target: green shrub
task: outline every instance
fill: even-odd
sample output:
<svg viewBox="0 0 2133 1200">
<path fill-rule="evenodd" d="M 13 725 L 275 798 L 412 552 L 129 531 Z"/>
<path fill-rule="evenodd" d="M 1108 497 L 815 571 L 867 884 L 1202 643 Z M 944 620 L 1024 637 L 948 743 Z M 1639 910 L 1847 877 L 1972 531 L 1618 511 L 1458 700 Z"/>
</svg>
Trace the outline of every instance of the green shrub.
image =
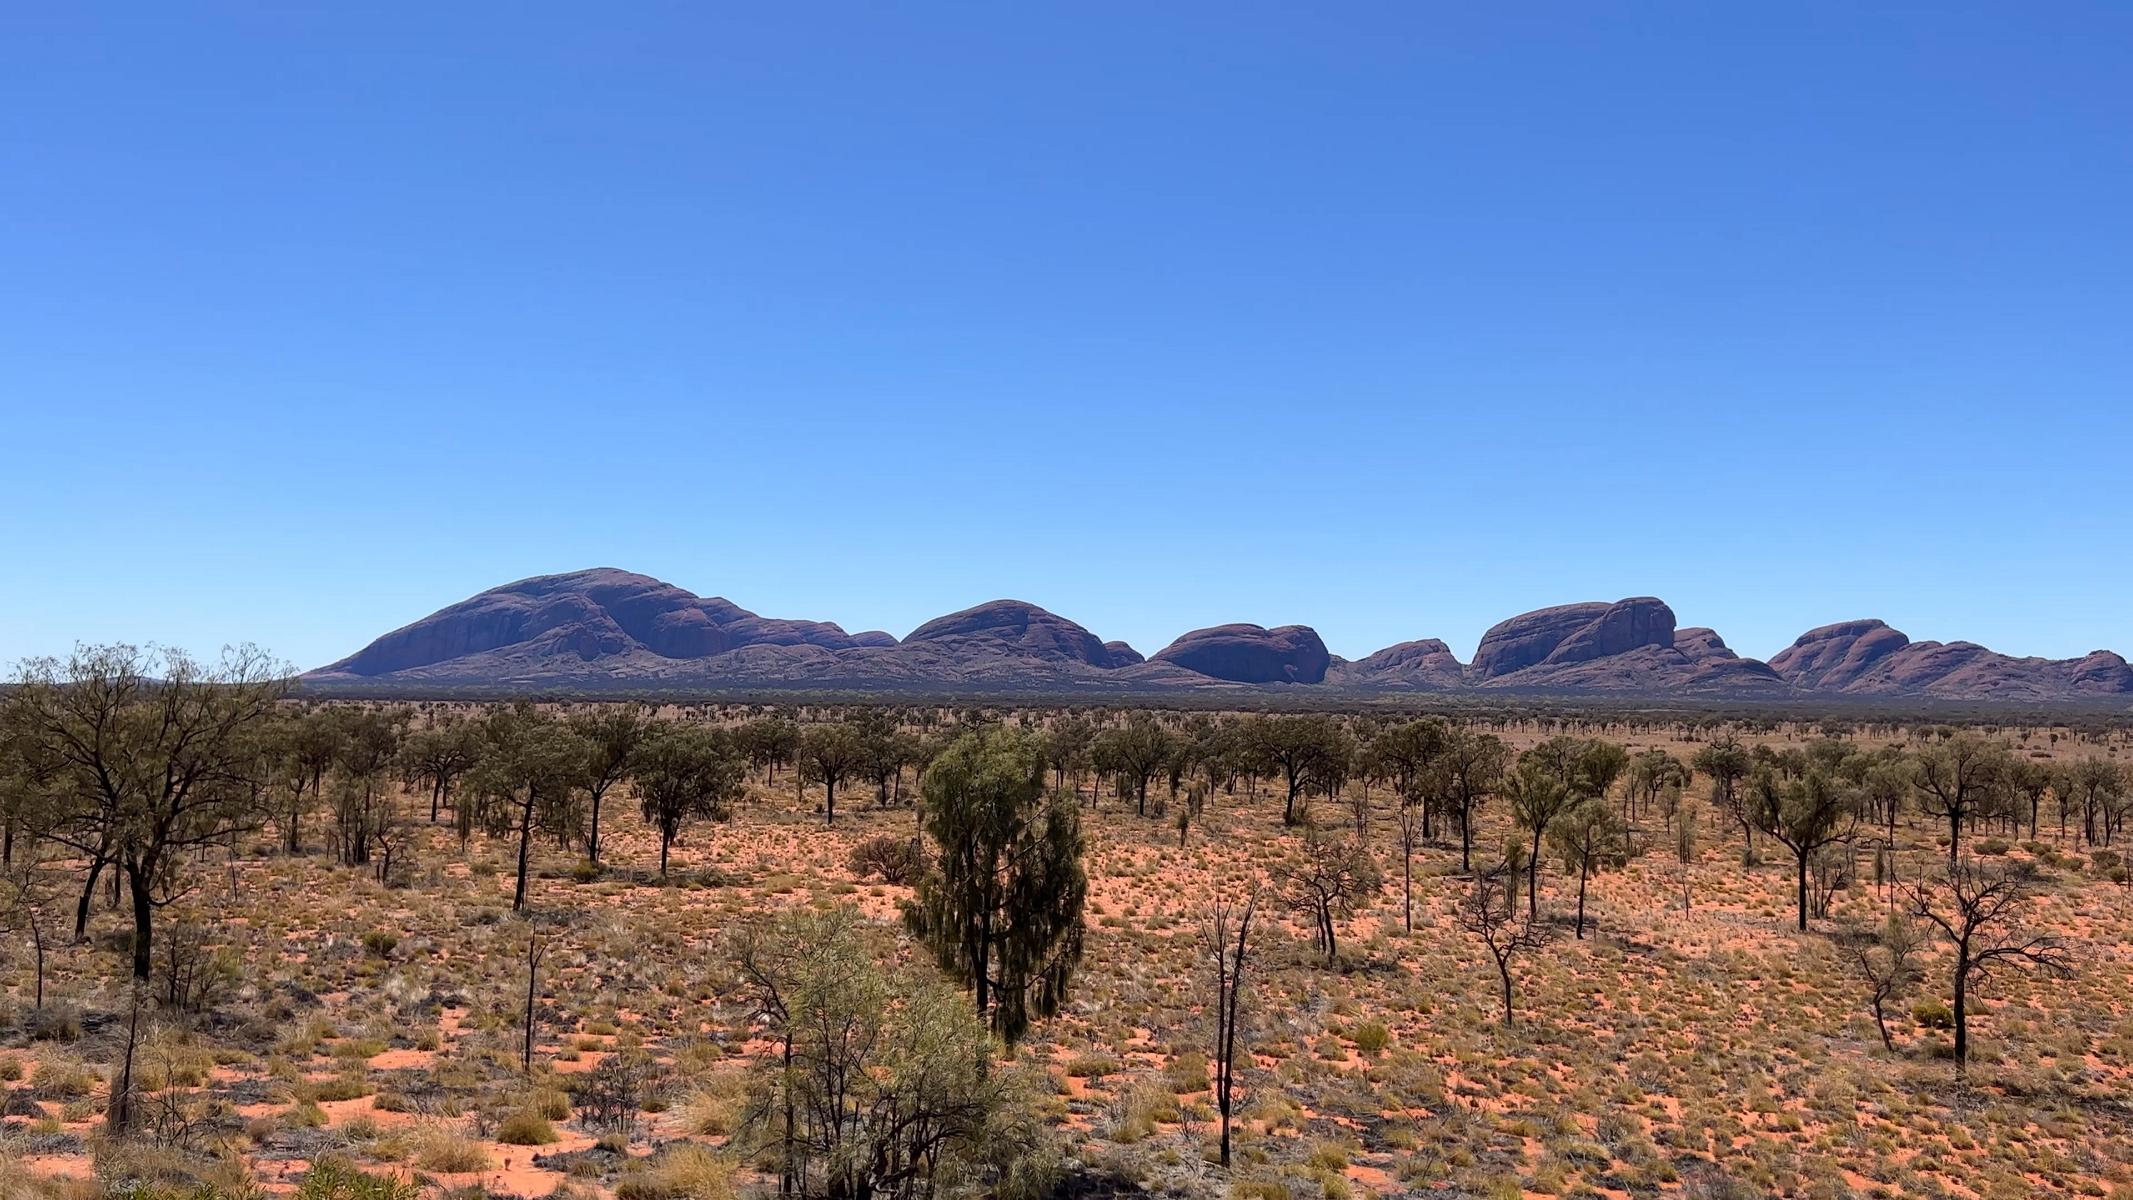
<svg viewBox="0 0 2133 1200">
<path fill-rule="evenodd" d="M 535 1093 L 527 1103 L 526 1109 L 551 1121 L 567 1120 L 571 1114 L 570 1098 L 561 1091 L 553 1089 L 544 1089 Z"/>
<path fill-rule="evenodd" d="M 416 1141 L 414 1159 L 417 1166 L 426 1171 L 449 1174 L 471 1173 L 490 1170 L 492 1163 L 491 1155 L 481 1143 L 456 1135 L 440 1127 L 434 1127 L 423 1131 Z"/>
<path fill-rule="evenodd" d="M 1390 1041 L 1390 1030 L 1381 1022 L 1369 1022 L 1356 1027 L 1352 1032 L 1351 1036 L 1359 1051 L 1366 1056 L 1375 1056 L 1383 1052 Z"/>
<path fill-rule="evenodd" d="M 1086 1054 L 1077 1056 L 1069 1060 L 1065 1067 L 1065 1071 L 1068 1076 L 1078 1078 L 1096 1078 L 1117 1072 L 1121 1067 L 1117 1060 L 1100 1054 Z"/>
<path fill-rule="evenodd" d="M 554 1144 L 559 1138 L 548 1118 L 535 1111 L 526 1110 L 511 1114 L 499 1125 L 496 1139 L 503 1144 L 528 1146 Z"/>
<path fill-rule="evenodd" d="M 1188 1051 L 1173 1058 L 1165 1069 L 1165 1075 L 1173 1092 L 1179 1094 L 1188 1094 L 1210 1089 L 1209 1061 L 1206 1055 L 1198 1051 Z"/>
<path fill-rule="evenodd" d="M 415 1183 L 390 1176 L 368 1174 L 336 1158 L 320 1159 L 306 1174 L 296 1194 L 298 1200 L 417 1200 L 421 1191 Z"/>
<path fill-rule="evenodd" d="M 1939 1030 L 1952 1030 L 1954 1023 L 1954 1013 L 1948 1005 L 1936 1000 L 1922 1002 L 1914 1006 L 1912 1010 L 1913 1019 L 1922 1027 Z"/>
<path fill-rule="evenodd" d="M 736 1194 L 734 1184 L 735 1164 L 704 1146 L 682 1143 L 670 1147 L 644 1169 L 626 1174 L 615 1186 L 615 1200 L 726 1200 Z"/>
<path fill-rule="evenodd" d="M 79 1038 L 82 1032 L 81 1017 L 78 1010 L 69 1005 L 53 1004 L 33 1011 L 28 1020 L 28 1033 L 32 1040 L 57 1041 L 72 1041 Z"/>
<path fill-rule="evenodd" d="M 331 1102 L 351 1100 L 370 1094 L 373 1090 L 360 1073 L 351 1072 L 317 1083 L 312 1089 L 312 1099 L 321 1102 Z"/>
</svg>

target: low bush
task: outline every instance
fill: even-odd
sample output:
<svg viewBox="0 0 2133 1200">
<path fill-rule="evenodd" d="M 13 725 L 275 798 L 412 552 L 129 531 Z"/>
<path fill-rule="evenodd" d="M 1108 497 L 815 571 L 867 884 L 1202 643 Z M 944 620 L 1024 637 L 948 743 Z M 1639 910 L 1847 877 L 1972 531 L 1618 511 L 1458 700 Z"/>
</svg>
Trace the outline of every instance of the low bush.
<svg viewBox="0 0 2133 1200">
<path fill-rule="evenodd" d="M 525 1110 L 510 1114 L 498 1127 L 496 1140 L 504 1144 L 528 1146 L 553 1144 L 559 1139 L 549 1119 L 534 1111 Z"/>
<path fill-rule="evenodd" d="M 911 840 L 891 835 L 879 835 L 860 841 L 850 853 L 850 866 L 854 874 L 862 878 L 874 876 L 889 884 L 904 884 L 917 876 L 921 866 L 919 850 Z"/>
</svg>

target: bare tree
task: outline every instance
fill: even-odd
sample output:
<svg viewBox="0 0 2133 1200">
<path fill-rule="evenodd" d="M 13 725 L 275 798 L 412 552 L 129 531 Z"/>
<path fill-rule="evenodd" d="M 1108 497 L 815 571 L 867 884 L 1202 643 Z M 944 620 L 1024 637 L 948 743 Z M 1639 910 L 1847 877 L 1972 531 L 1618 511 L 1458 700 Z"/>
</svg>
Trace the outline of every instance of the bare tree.
<svg viewBox="0 0 2133 1200">
<path fill-rule="evenodd" d="M 539 965 L 546 952 L 547 946 L 537 922 L 529 922 L 526 957 L 527 973 L 524 1007 L 522 1056 L 522 1069 L 530 1074 L 535 1038 L 535 1006 Z"/>
<path fill-rule="evenodd" d="M 1678 812 L 1675 828 L 1675 839 L 1674 852 L 1679 871 L 1679 879 L 1685 914 L 1691 909 L 1690 870 L 1699 851 L 1697 821 L 1694 810 L 1683 806 Z"/>
<path fill-rule="evenodd" d="M 1549 939 L 1549 930 L 1533 916 L 1521 914 L 1515 893 L 1516 870 L 1507 863 L 1476 875 L 1457 915 L 1462 928 L 1482 941 L 1495 963 L 1500 984 L 1505 1026 L 1515 1025 L 1513 978 L 1510 966 L 1517 956 L 1544 946 Z"/>
<path fill-rule="evenodd" d="M 1892 912 L 1879 932 L 1855 931 L 1846 940 L 1847 949 L 1856 968 L 1869 986 L 1869 1006 L 1886 1050 L 1894 1051 L 1893 1041 L 1886 1020 L 1886 1007 L 1915 985 L 1921 975 L 1917 961 L 1925 940 L 1925 930 L 1901 914 Z"/>
<path fill-rule="evenodd" d="M 2003 746 L 1967 731 L 1922 752 L 1917 758 L 1913 782 L 1919 793 L 1924 814 L 1948 821 L 1950 834 L 1948 853 L 1950 864 L 1958 862 L 1963 826 L 1992 799 L 2008 758 Z"/>
<path fill-rule="evenodd" d="M 2034 869 L 2027 866 L 1985 865 L 1966 857 L 1950 865 L 1942 878 L 1919 878 L 1907 887 L 1913 914 L 1935 925 L 1954 947 L 1952 977 L 1954 1036 L 1953 1055 L 1959 1077 L 1966 1071 L 1968 1052 L 1968 1000 L 1970 992 L 1995 966 L 2030 966 L 2058 975 L 2071 974 L 2071 957 L 2057 937 L 2029 932 L 2021 924 L 2022 911 L 2030 896 Z"/>
<path fill-rule="evenodd" d="M 1329 966 L 1338 963 L 1336 921 L 1351 914 L 1357 905 L 1382 887 L 1382 875 L 1366 843 L 1356 838 L 1326 838 L 1313 831 L 1305 839 L 1300 859 L 1275 867 L 1274 878 L 1284 905 L 1314 922 L 1315 942 Z"/>
<path fill-rule="evenodd" d="M 1206 929 L 1207 946 L 1215 967 L 1216 1011 L 1214 1095 L 1220 1122 L 1219 1162 L 1224 1168 L 1231 1164 L 1231 1132 L 1244 971 L 1248 954 L 1250 926 L 1259 896 L 1256 889 L 1239 908 L 1231 901 L 1217 900 L 1212 908 Z"/>
</svg>

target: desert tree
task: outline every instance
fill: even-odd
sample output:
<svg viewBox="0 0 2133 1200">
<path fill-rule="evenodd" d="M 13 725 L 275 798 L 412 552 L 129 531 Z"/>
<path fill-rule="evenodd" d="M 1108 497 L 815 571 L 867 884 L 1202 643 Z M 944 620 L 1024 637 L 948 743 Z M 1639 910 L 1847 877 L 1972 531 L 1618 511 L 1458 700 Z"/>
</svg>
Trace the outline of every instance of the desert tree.
<svg viewBox="0 0 2133 1200">
<path fill-rule="evenodd" d="M 1778 760 L 1759 763 L 1746 784 L 1743 794 L 1756 827 L 1788 849 L 1796 861 L 1797 929 L 1806 931 L 1809 918 L 1809 871 L 1816 854 L 1825 848 L 1851 841 L 1858 827 L 1858 807 L 1855 795 L 1840 777 L 1818 764 Z"/>
<path fill-rule="evenodd" d="M 1426 838 L 1428 802 L 1419 796 L 1399 795 L 1395 815 L 1396 829 L 1402 857 L 1402 881 L 1403 927 L 1406 932 L 1413 932 L 1412 889 L 1414 854 Z"/>
<path fill-rule="evenodd" d="M 741 793 L 745 758 L 729 736 L 700 724 L 675 722 L 659 724 L 636 750 L 635 785 L 644 819 L 659 837 L 659 877 L 668 876 L 670 848 L 690 820 L 724 820 Z"/>
<path fill-rule="evenodd" d="M 1434 769 L 1448 751 L 1454 732 L 1442 719 L 1433 717 L 1401 722 L 1385 729 L 1369 742 L 1371 752 L 1396 792 L 1415 793 L 1420 791 L 1423 777 Z"/>
<path fill-rule="evenodd" d="M 570 717 L 569 726 L 586 748 L 582 790 L 587 803 L 586 858 L 593 864 L 599 863 L 603 800 L 611 790 L 627 781 L 636 769 L 640 752 L 655 725 L 649 714 L 635 704 L 622 704 L 602 707 Z"/>
<path fill-rule="evenodd" d="M 287 690 L 291 669 L 250 646 L 227 649 L 215 663 L 204 663 L 176 650 L 148 650 L 117 645 L 79 648 L 65 661 L 48 658 L 27 661 L 12 696 L 20 734 L 39 740 L 53 757 L 51 788 L 74 814 L 65 824 L 104 849 L 122 872 L 133 902 L 133 978 L 144 985 L 152 972 L 154 913 L 178 895 L 179 856 L 258 826 L 257 793 L 248 772 L 258 769 L 254 731 L 267 723 Z"/>
<path fill-rule="evenodd" d="M 1694 809 L 1683 807 L 1679 812 L 1674 828 L 1674 857 L 1677 865 L 1684 913 L 1689 913 L 1691 906 L 1690 872 L 1699 850 L 1699 835 L 1697 818 Z"/>
<path fill-rule="evenodd" d="M 1882 844 L 1892 852 L 1897 844 L 1897 828 L 1904 800 L 1912 793 L 1911 768 L 1900 751 L 1883 750 L 1854 757 L 1862 764 L 1857 770 L 1857 784 L 1860 800 L 1868 815 L 1880 824 Z"/>
<path fill-rule="evenodd" d="M 74 807 L 73 798 L 59 789 L 63 765 L 52 746 L 31 728 L 29 708 L 6 702 L 5 694 L 0 692 L 0 823 L 0 864 L 12 864 L 16 858 L 18 835 L 27 831 L 33 844 L 49 831 L 56 819 L 64 819 Z"/>
<path fill-rule="evenodd" d="M 335 831 L 342 863 L 352 866 L 370 865 L 373 838 L 381 819 L 379 811 L 400 748 L 402 732 L 398 713 L 368 709 L 348 712 L 343 719 L 335 766 L 339 779 L 334 795 Z"/>
<path fill-rule="evenodd" d="M 1693 767 L 1711 780 L 1711 798 L 1714 804 L 1733 817 L 1742 830 L 1743 839 L 1742 864 L 1754 864 L 1754 840 L 1755 824 L 1740 798 L 1740 785 L 1752 768 L 1753 760 L 1746 748 L 1730 732 L 1713 739 L 1701 748 L 1693 758 Z"/>
<path fill-rule="evenodd" d="M 2062 797 L 2060 821 L 2063 835 L 2066 807 L 2077 805 L 2081 813 L 2082 840 L 2087 845 L 2109 844 L 2112 831 L 2112 815 L 2118 808 L 2126 788 L 2126 772 L 2119 765 L 2099 756 L 2091 755 L 2075 759 L 2060 768 L 2054 786 Z"/>
<path fill-rule="evenodd" d="M 536 1028 L 536 1003 L 540 965 L 548 950 L 548 942 L 538 921 L 530 918 L 526 923 L 526 982 L 524 988 L 521 1067 L 523 1073 L 531 1074 Z"/>
<path fill-rule="evenodd" d="M 589 749 L 572 729 L 529 704 L 521 703 L 492 712 L 483 721 L 484 744 L 479 765 L 470 775 L 467 788 L 494 802 L 501 825 L 514 831 L 517 843 L 513 911 L 523 911 L 526 898 L 531 840 L 536 829 L 553 829 L 560 823 L 574 790 L 582 783 Z"/>
<path fill-rule="evenodd" d="M 806 727 L 800 736 L 796 751 L 798 774 L 803 783 L 820 783 L 825 789 L 825 825 L 834 825 L 836 791 L 840 785 L 858 776 L 865 766 L 867 755 L 865 742 L 856 729 L 842 722 L 819 722 Z"/>
<path fill-rule="evenodd" d="M 1562 773 L 1543 760 L 1524 757 L 1502 786 L 1503 794 L 1511 807 L 1514 820 L 1529 842 L 1524 851 L 1528 918 L 1538 917 L 1537 885 L 1543 839 L 1552 822 L 1580 799 L 1580 795 Z"/>
<path fill-rule="evenodd" d="M 1283 906 L 1312 923 L 1315 944 L 1329 966 L 1338 965 L 1337 924 L 1383 888 L 1383 876 L 1367 843 L 1361 838 L 1328 836 L 1315 829 L 1308 830 L 1298 855 L 1274 867 L 1273 880 Z"/>
<path fill-rule="evenodd" d="M 342 760 L 346 725 L 334 709 L 314 707 L 283 723 L 281 730 L 285 757 L 283 770 L 286 792 L 279 816 L 284 851 L 292 855 L 302 853 L 301 823 L 305 812 L 323 802 L 326 775 Z"/>
<path fill-rule="evenodd" d="M 1259 896 L 1255 889 L 1241 904 L 1219 898 L 1212 904 L 1205 928 L 1206 947 L 1214 970 L 1216 1027 L 1214 1036 L 1213 1091 L 1219 1122 L 1219 1165 L 1229 1167 L 1232 1154 L 1231 1129 L 1237 1074 L 1237 1061 L 1242 1023 L 1243 978 L 1249 952 L 1250 929 Z"/>
<path fill-rule="evenodd" d="M 1091 745 L 1096 735 L 1095 727 L 1086 717 L 1069 714 L 1054 721 L 1043 735 L 1043 752 L 1053 776 L 1054 790 L 1066 790 L 1071 780 L 1077 793 L 1081 772 L 1089 765 Z"/>
<path fill-rule="evenodd" d="M 433 724 L 411 733 L 403 740 L 401 769 L 410 786 L 427 789 L 429 799 L 429 821 L 435 824 L 443 806 L 454 804 L 454 790 L 476 763 L 480 744 L 477 727 L 470 722 L 454 720 Z"/>
<path fill-rule="evenodd" d="M 1147 814 L 1147 792 L 1150 781 L 1165 770 L 1177 751 L 1176 741 L 1150 713 L 1134 713 L 1121 725 L 1106 729 L 1095 735 L 1089 750 L 1089 757 L 1096 769 L 1122 782 L 1135 796 L 1137 815 Z"/>
<path fill-rule="evenodd" d="M 866 728 L 863 735 L 867 755 L 862 773 L 875 784 L 877 807 L 885 809 L 903 800 L 903 780 L 906 768 L 922 762 L 922 743 L 919 738 L 896 727 L 894 723 L 886 721 Z"/>
<path fill-rule="evenodd" d="M 1044 788 L 1046 765 L 1034 737 L 1010 729 L 992 728 L 962 735 L 934 760 L 921 779 L 925 831 L 934 850 L 905 912 L 909 926 L 942 966 L 973 989 L 976 1010 L 1007 1043 L 1018 1041 L 1034 1016 L 1050 1016 L 1059 1010 L 1082 954 L 1087 881 L 1078 806 L 1071 797 Z"/>
<path fill-rule="evenodd" d="M 1505 1026 L 1515 1025 L 1513 961 L 1519 956 L 1544 946 L 1549 939 L 1549 930 L 1533 916 L 1520 913 L 1515 894 L 1515 866 L 1507 862 L 1474 876 L 1456 914 L 1460 927 L 1480 940 L 1490 955 L 1498 977 Z"/>
<path fill-rule="evenodd" d="M 754 768 L 765 772 L 765 786 L 774 785 L 777 768 L 796 761 L 800 739 L 800 727 L 789 717 L 772 715 L 754 718 L 740 725 L 735 732 L 738 743 Z"/>
<path fill-rule="evenodd" d="M 1651 749 L 1631 757 L 1627 771 L 1627 793 L 1632 799 L 1631 814 L 1632 819 L 1650 811 L 1668 788 L 1685 788 L 1690 781 L 1690 769 L 1678 758 L 1662 750 Z M 1667 814 L 1670 824 L 1672 814 Z"/>
<path fill-rule="evenodd" d="M 1243 769 L 1245 754 L 1242 723 L 1232 720 L 1210 720 L 1195 726 L 1192 732 L 1191 758 L 1208 790 L 1222 790 L 1227 794 L 1234 794 L 1235 781 Z"/>
<path fill-rule="evenodd" d="M 2037 968 L 2056 975 L 2071 974 L 2071 957 L 2057 936 L 2032 932 L 2022 922 L 2035 876 L 2029 865 L 1985 865 L 1967 856 L 1949 865 L 1941 877 L 1922 877 L 1907 885 L 1911 914 L 1931 924 L 1953 948 L 1951 979 L 1954 1030 L 1953 1057 L 1959 1077 L 1966 1071 L 1969 1050 L 1967 1005 L 1971 992 L 1993 969 L 2008 966 Z"/>
<path fill-rule="evenodd" d="M 1571 778 L 1572 788 L 1582 796 L 1605 800 L 1616 783 L 1620 781 L 1629 768 L 1630 758 L 1627 751 L 1622 745 L 1603 738 L 1589 738 L 1584 740 L 1577 753 Z"/>
<path fill-rule="evenodd" d="M 2044 796 L 2051 791 L 2054 777 L 2052 771 L 2043 764 L 2025 758 L 2011 760 L 2003 782 L 2027 813 L 2027 836 L 2032 842 L 2038 838 L 2040 815 Z"/>
<path fill-rule="evenodd" d="M 1890 913 L 1879 930 L 1851 930 L 1842 941 L 1853 966 L 1868 986 L 1868 1005 L 1886 1050 L 1895 1050 L 1886 1019 L 1887 1009 L 1919 981 L 1920 975 L 1919 958 L 1924 946 L 1924 929 L 1901 913 Z"/>
<path fill-rule="evenodd" d="M 933 975 L 881 967 L 852 909 L 798 910 L 745 926 L 737 938 L 737 958 L 755 1009 L 780 1053 L 754 1073 L 737 1140 L 757 1161 L 776 1165 L 780 1195 L 848 1200 L 876 1197 L 1019 1194 L 1039 1191 L 1052 1159 L 1040 1124 L 1028 1115 L 1024 1073 L 1001 1068 L 981 1020 Z"/>
<path fill-rule="evenodd" d="M 1947 821 L 1949 830 L 1948 860 L 1953 864 L 1959 860 L 1963 826 L 1992 802 L 2010 757 L 1999 743 L 1967 730 L 1921 751 L 1915 758 L 1913 781 L 1925 815 Z"/>
<path fill-rule="evenodd" d="M 1350 738 L 1334 718 L 1321 715 L 1287 715 L 1264 718 L 1253 726 L 1254 751 L 1261 760 L 1279 770 L 1285 783 L 1283 823 L 1292 826 L 1299 823 L 1298 799 L 1316 790 L 1330 791 L 1339 778 L 1345 775 L 1352 751 Z"/>
<path fill-rule="evenodd" d="M 1442 760 L 1444 796 L 1460 829 L 1462 872 L 1472 872 L 1472 846 L 1475 815 L 1484 798 L 1500 788 L 1511 759 L 1509 748 L 1499 737 L 1484 731 L 1460 728 L 1453 731 Z"/>
<path fill-rule="evenodd" d="M 798 1150 L 797 1050 L 799 1033 L 795 1020 L 795 1004 L 806 975 L 827 965 L 811 954 L 846 952 L 854 958 L 866 951 L 857 938 L 849 908 L 828 910 L 786 910 L 773 919 L 753 918 L 731 928 L 725 937 L 753 1019 L 766 1025 L 776 1042 L 778 1073 L 774 1086 L 756 1100 L 756 1120 L 772 1120 L 777 1126 L 776 1159 L 780 1167 L 779 1196 L 794 1196 L 803 1166 Z"/>
<path fill-rule="evenodd" d="M 34 1009 L 40 1011 L 44 1008 L 47 959 L 51 937 L 42 909 L 52 898 L 53 872 L 46 839 L 36 838 L 0 868 L 0 928 L 27 936 L 32 950 L 34 971 Z"/>
<path fill-rule="evenodd" d="M 1590 876 L 1627 864 L 1630 851 L 1627 825 L 1619 812 L 1596 797 L 1584 797 L 1562 813 L 1548 827 L 1549 845 L 1566 872 L 1575 874 L 1579 882 L 1575 924 L 1576 937 L 1582 939 L 1584 933 L 1587 889 Z"/>
</svg>

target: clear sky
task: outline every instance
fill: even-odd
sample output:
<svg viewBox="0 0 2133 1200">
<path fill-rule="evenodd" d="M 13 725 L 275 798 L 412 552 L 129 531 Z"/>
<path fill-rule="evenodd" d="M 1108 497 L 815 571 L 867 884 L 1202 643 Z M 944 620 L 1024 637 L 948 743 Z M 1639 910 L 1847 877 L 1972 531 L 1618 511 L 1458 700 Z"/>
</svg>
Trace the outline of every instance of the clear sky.
<svg viewBox="0 0 2133 1200">
<path fill-rule="evenodd" d="M 1197 624 L 1305 622 L 1348 657 L 1409 637 L 1443 636 L 1464 656 L 1493 621 L 1543 604 L 1651 593 L 1759 656 L 1828 621 L 1880 615 L 1912 634 L 2056 656 L 2133 646 L 2133 78 L 2133 8 L 2120 4 L 1265 5 L 1223 4 L 15 5 L 0 34 L 0 662 L 97 640 L 262 644 L 308 668 L 481 588 L 546 571 L 621 565 L 770 614 L 892 630 L 999 595 L 1032 600 L 1149 652 Z"/>
</svg>

